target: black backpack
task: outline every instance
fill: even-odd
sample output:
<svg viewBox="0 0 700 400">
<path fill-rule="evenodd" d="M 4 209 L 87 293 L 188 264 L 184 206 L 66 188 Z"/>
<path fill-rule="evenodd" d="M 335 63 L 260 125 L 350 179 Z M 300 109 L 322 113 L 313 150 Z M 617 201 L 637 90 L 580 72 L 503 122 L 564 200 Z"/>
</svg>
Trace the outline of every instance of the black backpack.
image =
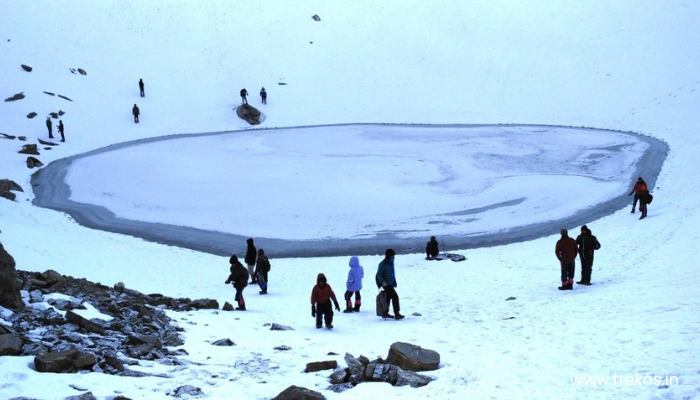
<svg viewBox="0 0 700 400">
<path fill-rule="evenodd" d="M 648 204 L 652 203 L 653 197 L 654 196 L 650 193 L 647 193 L 647 199 L 646 203 Z"/>
</svg>

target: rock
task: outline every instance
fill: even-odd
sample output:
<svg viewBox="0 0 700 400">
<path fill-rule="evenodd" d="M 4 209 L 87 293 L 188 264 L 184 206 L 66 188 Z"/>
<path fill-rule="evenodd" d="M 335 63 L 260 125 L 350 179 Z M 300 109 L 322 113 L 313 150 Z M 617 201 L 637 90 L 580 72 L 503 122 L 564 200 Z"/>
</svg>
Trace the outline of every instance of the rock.
<svg viewBox="0 0 700 400">
<path fill-rule="evenodd" d="M 26 136 L 18 136 L 17 139 L 21 141 L 26 141 Z"/>
<path fill-rule="evenodd" d="M 38 139 L 38 142 L 43 145 L 50 146 L 57 146 L 60 144 L 49 141 L 47 141 L 42 139 Z"/>
<path fill-rule="evenodd" d="M 11 180 L 7 179 L 0 179 L 0 192 L 15 191 L 23 192 L 23 191 L 22 187 L 15 182 Z"/>
<path fill-rule="evenodd" d="M 270 330 L 275 331 L 285 331 L 294 330 L 293 328 L 285 325 L 274 323 L 273 322 L 270 326 Z"/>
<path fill-rule="evenodd" d="M 36 112 L 31 112 L 29 113 L 28 113 L 26 117 L 29 119 L 33 119 L 37 114 Z"/>
<path fill-rule="evenodd" d="M 63 400 L 94 400 L 98 399 L 90 392 L 87 392 L 82 394 L 68 397 L 67 397 Z"/>
<path fill-rule="evenodd" d="M 511 296 L 506 299 L 505 300 L 505 301 L 509 301 L 516 300 L 516 297 Z"/>
<path fill-rule="evenodd" d="M 200 388 L 189 385 L 184 385 L 174 389 L 176 390 L 168 394 L 171 396 L 179 398 L 184 395 L 187 395 L 193 397 L 198 397 L 204 395 Z"/>
<path fill-rule="evenodd" d="M 281 392 L 275 397 L 271 400 L 325 400 L 325 397 L 321 393 L 305 388 L 292 385 L 287 388 Z"/>
<path fill-rule="evenodd" d="M 4 133 L 0 133 L 0 138 L 9 139 L 7 140 L 12 140 L 16 139 L 16 136 L 9 135 Z"/>
<path fill-rule="evenodd" d="M 162 348 L 162 343 L 159 338 L 155 335 L 149 335 L 141 334 L 135 333 L 137 334 L 129 334 L 129 343 L 140 345 L 141 344 L 148 344 L 155 348 L 159 349 Z"/>
<path fill-rule="evenodd" d="M 59 282 L 65 281 L 66 279 L 65 277 L 56 271 L 51 269 L 49 269 L 41 273 L 41 277 L 44 282 L 49 286 L 51 286 Z"/>
<path fill-rule="evenodd" d="M 261 112 L 254 107 L 247 104 L 243 104 L 236 108 L 236 112 L 239 117 L 247 122 L 252 125 L 256 125 L 260 124 Z"/>
<path fill-rule="evenodd" d="M 49 113 L 49 115 L 54 119 L 58 119 L 59 116 L 58 113 L 54 112 Z"/>
<path fill-rule="evenodd" d="M 119 292 L 123 292 L 125 289 L 125 284 L 122 282 L 117 282 L 113 287 L 115 291 Z"/>
<path fill-rule="evenodd" d="M 59 116 L 61 116 L 65 115 L 65 112 L 61 110 L 59 110 L 58 113 Z"/>
<path fill-rule="evenodd" d="M 27 72 L 31 72 L 33 69 L 32 67 L 24 64 L 21 64 L 21 68 L 25 71 Z"/>
<path fill-rule="evenodd" d="M 27 157 L 26 164 L 28 168 L 32 169 L 36 167 L 39 167 L 43 166 L 43 163 L 39 160 L 36 158 L 32 156 L 28 156 L 30 157 Z"/>
<path fill-rule="evenodd" d="M 66 320 L 77 325 L 83 329 L 87 330 L 87 331 L 103 335 L 106 333 L 104 326 L 94 320 L 89 320 L 83 317 L 72 311 L 67 311 L 65 315 Z"/>
<path fill-rule="evenodd" d="M 422 316 L 422 314 L 417 312 L 415 312 L 410 315 L 418 317 Z"/>
<path fill-rule="evenodd" d="M 317 15 L 313 15 L 312 18 L 315 21 L 320 22 L 321 20 L 321 18 Z"/>
<path fill-rule="evenodd" d="M 192 301 L 187 305 L 190 307 L 196 309 L 218 309 L 219 305 L 217 301 L 213 299 L 209 299 L 205 298 L 203 299 L 197 299 Z"/>
<path fill-rule="evenodd" d="M 357 358 L 357 360 L 365 366 L 369 364 L 370 360 L 366 357 L 362 355 Z"/>
<path fill-rule="evenodd" d="M 59 97 L 72 102 L 73 100 L 63 95 L 60 95 L 59 93 L 58 97 Z"/>
<path fill-rule="evenodd" d="M 223 311 L 234 311 L 234 307 L 228 302 L 225 302 L 222 308 Z"/>
<path fill-rule="evenodd" d="M 395 367 L 396 371 L 396 381 L 392 384 L 395 386 L 404 386 L 419 387 L 424 386 L 431 382 L 432 378 L 419 374 L 410 371 L 406 371 L 398 367 Z"/>
<path fill-rule="evenodd" d="M 141 358 L 145 356 L 154 350 L 154 346 L 150 344 L 146 343 L 140 345 L 132 347 L 129 351 L 129 355 L 132 357 L 137 358 Z"/>
<path fill-rule="evenodd" d="M 403 342 L 395 342 L 390 347 L 387 359 L 387 363 L 393 364 L 410 371 L 429 371 L 438 369 L 440 361 L 440 356 L 436 351 L 425 349 L 415 345 Z"/>
<path fill-rule="evenodd" d="M 281 351 L 288 351 L 292 349 L 290 346 L 284 345 L 280 345 L 282 346 L 277 346 L 273 348 L 274 350 Z"/>
<path fill-rule="evenodd" d="M 78 73 L 80 73 L 82 75 L 87 75 L 86 71 L 81 68 L 79 68 L 77 69 Z"/>
<path fill-rule="evenodd" d="M 0 356 L 13 355 L 13 356 L 22 354 L 22 349 L 23 343 L 20 337 L 14 334 L 10 333 L 0 334 Z"/>
<path fill-rule="evenodd" d="M 43 91 L 43 93 L 44 93 L 51 96 L 55 96 L 55 93 L 46 91 Z"/>
<path fill-rule="evenodd" d="M 32 303 L 36 303 L 43 302 L 44 298 L 42 292 L 38 290 L 32 290 L 29 294 L 29 302 Z"/>
<path fill-rule="evenodd" d="M 336 384 L 330 385 L 327 389 L 337 393 L 341 393 L 345 391 L 354 387 L 354 385 L 350 383 L 343 383 L 339 384 Z"/>
<path fill-rule="evenodd" d="M 5 102 L 8 102 L 20 100 L 25 98 L 25 96 L 22 91 L 10 97 L 5 99 Z"/>
<path fill-rule="evenodd" d="M 308 373 L 311 372 L 315 372 L 323 370 L 334 369 L 338 367 L 337 361 L 333 360 L 325 361 L 313 362 L 307 363 L 306 367 L 304 371 Z"/>
<path fill-rule="evenodd" d="M 337 368 L 329 377 L 331 384 L 341 384 L 346 383 L 348 378 L 349 378 L 349 369 L 345 368 Z"/>
<path fill-rule="evenodd" d="M 7 199 L 11 201 L 14 201 L 16 198 L 16 194 L 15 194 L 11 192 L 0 192 L 0 197 L 6 198 Z"/>
<path fill-rule="evenodd" d="M 34 364 L 36 371 L 41 372 L 69 373 L 82 369 L 86 369 L 93 366 L 97 361 L 94 355 L 74 349 L 56 352 L 51 352 L 37 355 L 34 359 Z"/>
<path fill-rule="evenodd" d="M 0 242 L 0 306 L 16 311 L 20 311 L 24 309 L 24 304 L 21 297 L 20 290 L 20 285 L 18 284 L 15 266 L 15 262 L 13 258 L 4 248 Z"/>
<path fill-rule="evenodd" d="M 212 345 L 219 346 L 235 346 L 235 343 L 231 340 L 228 338 L 224 338 L 226 339 L 221 339 L 216 341 L 212 343 Z"/>
<path fill-rule="evenodd" d="M 27 144 L 23 145 L 21 150 L 18 151 L 18 153 L 22 154 L 39 155 L 36 144 Z"/>
</svg>

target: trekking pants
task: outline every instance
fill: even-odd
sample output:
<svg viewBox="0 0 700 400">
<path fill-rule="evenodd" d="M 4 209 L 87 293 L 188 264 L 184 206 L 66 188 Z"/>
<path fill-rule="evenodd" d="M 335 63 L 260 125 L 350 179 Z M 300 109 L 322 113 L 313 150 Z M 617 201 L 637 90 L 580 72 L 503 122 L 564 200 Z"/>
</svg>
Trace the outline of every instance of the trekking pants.
<svg viewBox="0 0 700 400">
<path fill-rule="evenodd" d="M 355 296 L 355 306 L 356 308 L 360 306 L 361 304 L 361 296 L 360 291 L 346 291 L 344 295 L 344 296 L 346 303 L 346 307 L 349 309 L 353 308 L 352 303 L 352 299 L 353 293 Z"/>
<path fill-rule="evenodd" d="M 569 281 L 569 279 L 573 280 L 575 272 L 575 261 L 567 262 L 562 261 L 561 264 L 561 282 L 565 282 Z"/>
<path fill-rule="evenodd" d="M 592 254 L 591 256 L 582 257 L 580 258 L 581 262 L 581 282 L 590 283 L 591 279 L 592 267 L 594 258 Z"/>
<path fill-rule="evenodd" d="M 333 315 L 332 304 L 330 300 L 325 303 L 318 303 L 316 309 L 316 327 L 319 328 L 322 326 L 322 318 L 325 323 L 326 327 L 332 326 L 333 317 L 334 313 Z"/>
<path fill-rule="evenodd" d="M 394 288 L 390 286 L 386 286 L 384 289 L 385 292 L 387 297 L 387 302 L 391 302 L 391 303 L 393 307 L 394 314 L 399 314 L 400 309 L 399 298 L 398 294 L 397 293 Z"/>
</svg>

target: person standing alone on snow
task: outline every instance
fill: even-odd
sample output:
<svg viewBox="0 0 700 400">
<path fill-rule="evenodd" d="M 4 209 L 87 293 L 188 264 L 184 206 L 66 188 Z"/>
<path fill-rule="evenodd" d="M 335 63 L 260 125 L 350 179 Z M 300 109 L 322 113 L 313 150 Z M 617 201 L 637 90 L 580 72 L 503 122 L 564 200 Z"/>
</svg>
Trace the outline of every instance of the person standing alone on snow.
<svg viewBox="0 0 700 400">
<path fill-rule="evenodd" d="M 52 122 L 50 118 L 47 115 L 46 124 L 48 131 L 48 137 L 51 139 L 53 139 L 52 128 Z"/>
<path fill-rule="evenodd" d="M 586 285 L 591 285 L 591 279 L 592 267 L 594 259 L 594 251 L 598 250 L 601 246 L 597 239 L 586 225 L 581 226 L 581 234 L 576 239 L 581 265 L 581 280 L 577 282 L 577 284 Z"/>
<path fill-rule="evenodd" d="M 139 84 L 140 96 L 141 97 L 145 97 L 144 83 L 142 79 L 139 79 L 138 86 Z"/>
<path fill-rule="evenodd" d="M 256 278 L 260 288 L 261 289 L 259 293 L 263 295 L 267 294 L 268 280 L 268 274 L 270 270 L 271 266 L 269 260 L 265 254 L 262 248 L 257 251 L 257 258 L 255 268 L 255 272 Z"/>
<path fill-rule="evenodd" d="M 640 196 L 643 192 L 647 191 L 648 189 L 646 182 L 640 177 L 639 177 L 632 189 L 628 195 L 629 196 L 634 194 L 633 205 L 631 213 L 635 213 L 635 208 L 638 201 L 640 202 L 640 211 L 642 211 L 642 204 Z"/>
<path fill-rule="evenodd" d="M 439 246 L 435 236 L 431 236 L 430 241 L 427 243 L 426 248 L 426 259 L 431 260 L 436 258 L 439 254 Z"/>
<path fill-rule="evenodd" d="M 555 248 L 555 253 L 561 265 L 561 276 L 562 286 L 558 287 L 559 290 L 569 290 L 573 289 L 573 280 L 575 272 L 575 261 L 578 249 L 576 241 L 568 236 L 568 231 L 563 227 L 560 232 L 561 236 L 560 240 L 557 241 Z"/>
<path fill-rule="evenodd" d="M 132 113 L 134 118 L 134 122 L 139 124 L 139 120 L 140 110 L 136 104 L 134 104 L 134 105 L 132 108 Z"/>
<path fill-rule="evenodd" d="M 360 265 L 358 256 L 352 256 L 349 262 L 349 267 L 350 267 L 346 284 L 346 291 L 344 295 L 346 303 L 346 309 L 342 312 L 346 313 L 355 312 L 360 312 L 361 302 L 361 296 L 360 292 L 362 288 L 362 281 L 364 274 L 363 267 Z M 355 304 L 353 308 L 351 299 L 354 293 L 355 299 Z"/>
<path fill-rule="evenodd" d="M 327 284 L 327 279 L 323 273 L 319 273 L 317 277 L 317 283 L 312 290 L 311 299 L 311 309 L 312 317 L 316 317 L 316 328 L 319 329 L 322 327 L 322 320 L 325 321 L 326 329 L 332 329 L 333 313 L 331 303 L 331 299 L 335 305 L 336 311 L 340 310 L 337 299 L 330 285 Z"/>
<path fill-rule="evenodd" d="M 235 310 L 246 311 L 245 302 L 243 296 L 243 291 L 248 283 L 248 272 L 239 261 L 236 255 L 232 255 L 230 258 L 230 274 L 225 284 L 233 283 L 232 284 L 236 291 L 235 300 L 238 304 Z"/>
<path fill-rule="evenodd" d="M 242 103 L 247 105 L 248 104 L 247 99 L 248 91 L 244 88 L 240 90 L 240 95 L 242 99 Z"/>
<path fill-rule="evenodd" d="M 64 126 L 62 120 L 59 120 L 58 131 L 61 137 L 61 142 L 65 142 L 64 131 Z"/>
<path fill-rule="evenodd" d="M 394 262 L 395 252 L 392 248 L 385 251 L 385 258 L 379 264 L 375 279 L 377 286 L 383 288 L 388 302 L 391 301 L 394 312 L 393 318 L 399 320 L 404 318 L 404 316 L 400 314 L 400 308 L 399 297 L 395 289 L 397 285 L 394 268 Z M 383 318 L 389 318 L 392 316 L 387 313 Z"/>
<path fill-rule="evenodd" d="M 264 87 L 262 87 L 260 91 L 261 100 L 262 104 L 266 104 L 267 94 L 267 93 Z"/>
<path fill-rule="evenodd" d="M 257 251 L 252 238 L 247 238 L 247 247 L 246 254 L 244 260 L 247 266 L 249 273 L 251 277 L 251 284 L 257 283 L 257 280 L 255 276 L 255 267 L 256 263 Z"/>
</svg>

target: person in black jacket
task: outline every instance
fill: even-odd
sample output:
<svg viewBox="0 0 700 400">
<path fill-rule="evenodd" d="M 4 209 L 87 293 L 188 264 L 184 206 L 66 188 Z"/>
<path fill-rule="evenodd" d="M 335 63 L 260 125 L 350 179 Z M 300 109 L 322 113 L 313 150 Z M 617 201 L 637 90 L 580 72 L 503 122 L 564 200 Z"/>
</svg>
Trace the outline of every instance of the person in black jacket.
<svg viewBox="0 0 700 400">
<path fill-rule="evenodd" d="M 266 104 L 267 97 L 267 93 L 265 88 L 263 86 L 260 91 L 261 100 L 262 104 Z"/>
<path fill-rule="evenodd" d="M 257 284 L 257 278 L 255 272 L 256 259 L 257 255 L 257 250 L 254 244 L 254 240 L 251 238 L 247 238 L 247 248 L 245 258 L 244 260 L 247 266 L 249 274 L 251 278 L 251 284 Z"/>
<path fill-rule="evenodd" d="M 587 286 L 591 284 L 591 276 L 594 257 L 594 251 L 598 250 L 601 246 L 597 239 L 586 225 L 581 226 L 581 234 L 576 239 L 577 247 L 582 266 L 581 275 L 581 280 L 576 283 L 578 284 Z"/>
<path fill-rule="evenodd" d="M 248 104 L 247 99 L 248 92 L 247 91 L 245 88 L 242 88 L 240 91 L 240 96 L 242 99 L 242 104 Z"/>
<path fill-rule="evenodd" d="M 59 120 L 58 131 L 61 136 L 61 142 L 65 142 L 64 130 L 64 126 L 62 120 Z"/>
<path fill-rule="evenodd" d="M 140 93 L 140 97 L 145 97 L 144 83 L 142 79 L 139 79 L 138 86 L 139 84 Z"/>
<path fill-rule="evenodd" d="M 52 122 L 49 116 L 46 119 L 46 124 L 48 131 L 48 135 L 50 139 L 53 139 L 52 128 Z"/>
<path fill-rule="evenodd" d="M 232 284 L 236 291 L 235 300 L 238 304 L 235 310 L 246 311 L 245 302 L 243 296 L 243 291 L 248 283 L 248 272 L 239 261 L 236 255 L 232 255 L 230 258 L 230 274 L 225 284 L 233 283 Z"/>
<path fill-rule="evenodd" d="M 439 250 L 438 241 L 437 241 L 435 236 L 431 236 L 430 241 L 427 243 L 426 248 L 426 259 L 431 260 L 435 258 L 439 255 Z"/>
<path fill-rule="evenodd" d="M 134 118 L 134 122 L 139 124 L 139 120 L 140 110 L 136 104 L 134 104 L 134 105 L 132 108 L 132 113 Z"/>
</svg>

